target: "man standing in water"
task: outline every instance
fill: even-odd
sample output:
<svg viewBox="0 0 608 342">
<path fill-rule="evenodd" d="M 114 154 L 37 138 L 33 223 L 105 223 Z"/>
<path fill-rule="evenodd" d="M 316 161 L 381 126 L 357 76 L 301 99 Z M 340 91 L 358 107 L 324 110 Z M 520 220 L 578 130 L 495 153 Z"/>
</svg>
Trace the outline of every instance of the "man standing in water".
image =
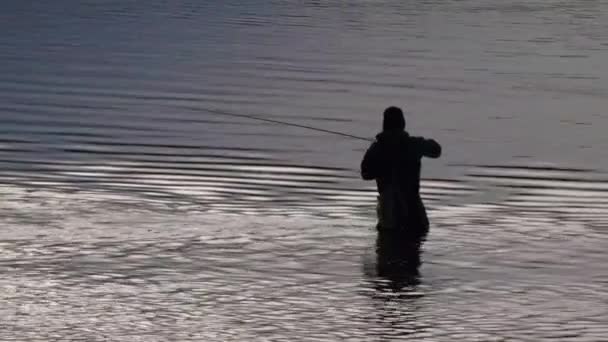
<svg viewBox="0 0 608 342">
<path fill-rule="evenodd" d="M 418 137 L 411 137 L 405 130 L 405 121 L 402 110 L 397 107 L 389 107 L 384 111 L 383 124 L 383 131 L 376 136 L 376 140 L 368 149 L 361 164 L 361 175 L 364 180 L 376 180 L 379 195 L 377 208 L 379 232 L 388 232 L 403 233 L 408 239 L 422 240 L 428 232 L 429 224 L 425 208 L 419 193 L 421 164 L 422 157 L 438 158 L 441 154 L 441 147 L 435 140 Z"/>
</svg>

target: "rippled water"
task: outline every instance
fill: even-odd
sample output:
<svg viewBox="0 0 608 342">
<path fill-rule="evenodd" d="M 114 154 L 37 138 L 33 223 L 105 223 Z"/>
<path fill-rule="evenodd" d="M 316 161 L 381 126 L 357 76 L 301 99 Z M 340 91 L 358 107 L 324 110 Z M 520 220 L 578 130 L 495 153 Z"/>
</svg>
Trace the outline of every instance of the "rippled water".
<svg viewBox="0 0 608 342">
<path fill-rule="evenodd" d="M 607 109 L 608 3 L 601 1 L 238 1 L 37 1 L 3 1 L 0 14 L 0 223 L 0 301 L 0 339 L 10 341 L 188 341 L 322 341 L 349 340 L 509 341 L 520 340 L 602 341 L 608 333 L 608 166 Z M 432 223 L 419 272 L 376 244 L 373 184 L 358 180 L 358 163 L 368 143 L 300 128 L 276 125 L 232 115 L 252 115 L 372 138 L 380 126 L 380 111 L 393 104 L 405 107 L 411 132 L 435 138 L 445 147 L 442 160 L 425 162 L 423 192 Z"/>
</svg>

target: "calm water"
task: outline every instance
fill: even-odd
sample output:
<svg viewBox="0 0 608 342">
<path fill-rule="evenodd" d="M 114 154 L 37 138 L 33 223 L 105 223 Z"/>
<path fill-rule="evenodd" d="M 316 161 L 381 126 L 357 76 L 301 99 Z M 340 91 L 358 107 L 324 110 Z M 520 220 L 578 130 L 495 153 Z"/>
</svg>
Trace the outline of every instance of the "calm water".
<svg viewBox="0 0 608 342">
<path fill-rule="evenodd" d="M 0 341 L 351 341 L 422 340 L 435 341 L 603 341 L 608 333 L 608 99 L 608 1 L 216 1 L 6 0 L 0 6 L 0 301 Z M 411 133 L 436 138 L 444 146 L 444 158 L 425 162 L 423 193 L 433 223 L 418 275 L 375 250 L 374 185 L 358 180 L 358 166 L 367 142 L 293 127 L 281 126 L 225 114 L 251 115 L 371 137 L 379 131 L 381 110 L 390 104 L 405 107 Z"/>
</svg>

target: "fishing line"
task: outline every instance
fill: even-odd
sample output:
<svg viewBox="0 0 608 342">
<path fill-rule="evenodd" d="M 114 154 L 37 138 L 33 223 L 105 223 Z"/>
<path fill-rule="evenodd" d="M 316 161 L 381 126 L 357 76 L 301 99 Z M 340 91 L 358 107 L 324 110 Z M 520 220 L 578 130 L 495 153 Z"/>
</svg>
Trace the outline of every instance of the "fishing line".
<svg viewBox="0 0 608 342">
<path fill-rule="evenodd" d="M 322 132 L 346 137 L 361 140 L 369 141 L 373 141 L 373 139 L 366 138 L 345 133 L 337 131 L 329 130 L 307 125 L 298 124 L 277 120 L 265 118 L 254 115 L 240 114 L 218 110 L 211 109 L 201 108 L 203 111 L 208 112 L 213 114 L 251 119 L 281 125 L 302 128 Z"/>
</svg>

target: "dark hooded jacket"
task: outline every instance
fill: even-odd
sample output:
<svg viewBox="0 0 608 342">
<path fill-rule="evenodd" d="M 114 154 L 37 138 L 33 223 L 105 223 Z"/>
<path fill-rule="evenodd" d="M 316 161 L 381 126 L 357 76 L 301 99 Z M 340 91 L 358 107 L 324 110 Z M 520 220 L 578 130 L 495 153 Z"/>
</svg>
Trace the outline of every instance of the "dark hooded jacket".
<svg viewBox="0 0 608 342">
<path fill-rule="evenodd" d="M 422 157 L 438 158 L 441 154 L 441 147 L 435 140 L 418 137 L 412 137 L 406 132 L 402 130 L 386 130 L 376 136 L 376 140 L 368 149 L 361 164 L 361 175 L 364 180 L 376 180 L 379 196 L 378 210 L 379 222 L 379 228 L 398 228 L 418 231 L 425 234 L 428 229 L 429 223 L 424 205 L 420 196 L 420 183 L 421 161 Z"/>
</svg>

